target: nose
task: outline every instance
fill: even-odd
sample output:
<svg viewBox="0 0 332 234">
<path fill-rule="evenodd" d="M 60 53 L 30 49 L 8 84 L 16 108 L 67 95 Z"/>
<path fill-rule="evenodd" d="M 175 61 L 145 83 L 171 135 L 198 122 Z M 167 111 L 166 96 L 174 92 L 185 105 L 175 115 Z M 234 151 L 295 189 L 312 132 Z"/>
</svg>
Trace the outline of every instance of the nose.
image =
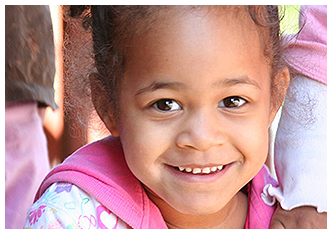
<svg viewBox="0 0 332 234">
<path fill-rule="evenodd" d="M 177 146 L 181 148 L 192 148 L 199 151 L 206 151 L 211 148 L 215 146 L 219 146 L 224 144 L 226 139 L 225 133 L 224 133 L 220 117 L 218 117 L 218 113 L 214 113 L 210 111 L 201 111 L 197 113 L 194 113 L 185 120 L 178 135 L 177 134 L 176 142 Z"/>
</svg>

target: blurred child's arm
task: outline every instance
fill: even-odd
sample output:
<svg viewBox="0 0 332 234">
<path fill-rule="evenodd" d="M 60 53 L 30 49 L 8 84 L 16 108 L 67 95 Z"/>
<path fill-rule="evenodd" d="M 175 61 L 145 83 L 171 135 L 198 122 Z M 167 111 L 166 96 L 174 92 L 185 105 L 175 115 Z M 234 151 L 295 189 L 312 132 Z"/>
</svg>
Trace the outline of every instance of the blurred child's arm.
<svg viewBox="0 0 332 234">
<path fill-rule="evenodd" d="M 304 206 L 296 208 L 290 211 L 283 210 L 279 205 L 271 221 L 270 229 L 327 229 L 327 213 L 318 213 L 315 207 Z"/>
</svg>

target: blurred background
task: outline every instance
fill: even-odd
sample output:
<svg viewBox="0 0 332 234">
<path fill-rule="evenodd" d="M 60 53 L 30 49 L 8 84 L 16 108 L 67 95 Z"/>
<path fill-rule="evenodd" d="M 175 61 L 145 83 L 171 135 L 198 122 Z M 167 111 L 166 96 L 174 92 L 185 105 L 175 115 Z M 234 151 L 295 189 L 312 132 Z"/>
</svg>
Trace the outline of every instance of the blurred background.
<svg viewBox="0 0 332 234">
<path fill-rule="evenodd" d="M 102 129 L 102 124 L 98 117 L 95 118 L 88 121 L 88 126 L 81 123 L 76 117 L 77 112 L 74 107 L 67 108 L 66 103 L 64 100 L 64 95 L 68 93 L 67 87 L 64 84 L 63 79 L 67 69 L 62 62 L 66 52 L 63 49 L 64 35 L 69 34 L 67 24 L 63 19 L 62 14 L 63 14 L 61 6 L 50 6 L 53 25 L 56 62 L 56 71 L 54 81 L 54 87 L 55 93 L 54 97 L 58 107 L 55 111 L 51 107 L 47 107 L 43 123 L 44 130 L 47 138 L 49 157 L 51 168 L 62 162 L 65 158 L 82 146 L 93 141 L 103 138 L 109 134 L 106 128 Z"/>
</svg>

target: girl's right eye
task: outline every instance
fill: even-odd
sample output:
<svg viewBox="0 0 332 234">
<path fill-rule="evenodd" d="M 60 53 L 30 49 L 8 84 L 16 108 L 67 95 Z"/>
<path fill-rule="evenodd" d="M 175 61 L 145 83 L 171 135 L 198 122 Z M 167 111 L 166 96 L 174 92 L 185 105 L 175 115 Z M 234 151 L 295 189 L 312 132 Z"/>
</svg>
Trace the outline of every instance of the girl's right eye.
<svg viewBox="0 0 332 234">
<path fill-rule="evenodd" d="M 161 111 L 165 112 L 169 112 L 177 110 L 181 110 L 181 108 L 179 104 L 175 101 L 171 99 L 160 99 L 152 104 L 152 108 L 153 107 L 158 110 Z"/>
</svg>

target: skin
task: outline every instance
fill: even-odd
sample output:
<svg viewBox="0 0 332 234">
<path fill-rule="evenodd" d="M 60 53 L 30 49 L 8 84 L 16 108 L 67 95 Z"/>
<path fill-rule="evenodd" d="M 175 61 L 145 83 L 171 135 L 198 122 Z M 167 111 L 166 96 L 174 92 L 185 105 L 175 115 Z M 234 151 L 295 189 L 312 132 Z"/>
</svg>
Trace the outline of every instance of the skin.
<svg viewBox="0 0 332 234">
<path fill-rule="evenodd" d="M 247 16 L 235 17 L 231 14 L 222 14 L 218 15 L 213 12 L 198 11 L 194 12 L 173 10 L 164 15 L 143 35 L 135 34 L 127 53 L 127 63 L 119 97 L 119 121 L 114 120 L 103 112 L 99 103 L 103 103 L 102 98 L 96 94 L 93 98 L 99 114 L 112 134 L 120 137 L 123 147 L 126 161 L 133 174 L 141 181 L 149 197 L 159 208 L 169 228 L 244 228 L 247 209 L 247 197 L 238 191 L 255 176 L 264 164 L 268 150 L 268 129 L 279 106 L 271 106 L 270 71 L 255 24 Z M 204 176 L 188 174 L 184 180 L 173 167 L 185 166 L 202 168 L 215 165 L 225 165 L 222 174 L 206 181 Z M 234 96 L 240 105 L 232 108 L 225 104 Z M 288 69 L 282 69 L 278 76 L 289 81 Z M 159 109 L 166 104 L 162 99 L 168 99 L 172 105 L 170 109 Z"/>
<path fill-rule="evenodd" d="M 327 229 L 327 212 L 322 213 L 318 213 L 315 207 L 305 206 L 296 208 L 290 211 L 283 210 L 279 205 L 276 210 L 274 215 L 271 220 L 270 229 Z"/>
</svg>

